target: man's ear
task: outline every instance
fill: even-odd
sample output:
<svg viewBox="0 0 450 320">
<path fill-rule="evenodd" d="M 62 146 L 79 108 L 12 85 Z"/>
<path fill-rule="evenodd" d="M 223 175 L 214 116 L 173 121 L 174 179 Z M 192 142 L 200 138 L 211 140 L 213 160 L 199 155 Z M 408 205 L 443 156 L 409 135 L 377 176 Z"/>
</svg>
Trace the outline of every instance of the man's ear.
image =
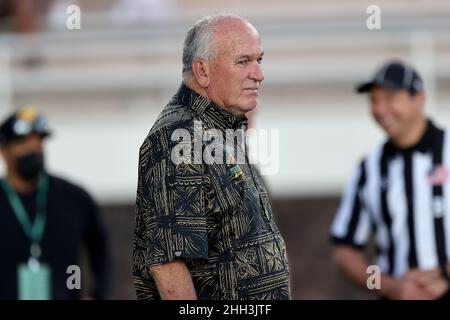
<svg viewBox="0 0 450 320">
<path fill-rule="evenodd" d="M 195 78 L 199 85 L 204 89 L 208 87 L 210 82 L 209 73 L 209 66 L 207 61 L 201 59 L 197 59 L 192 62 L 192 71 Z"/>
<path fill-rule="evenodd" d="M 425 106 L 425 104 L 426 96 L 424 91 L 419 91 L 414 97 L 415 104 L 421 109 L 423 110 Z"/>
</svg>

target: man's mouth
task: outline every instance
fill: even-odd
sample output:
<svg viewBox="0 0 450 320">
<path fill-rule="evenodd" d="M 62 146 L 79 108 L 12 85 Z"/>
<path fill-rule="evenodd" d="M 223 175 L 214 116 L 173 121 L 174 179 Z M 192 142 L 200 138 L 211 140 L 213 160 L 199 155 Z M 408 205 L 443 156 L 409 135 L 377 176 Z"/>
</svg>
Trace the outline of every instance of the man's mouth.
<svg viewBox="0 0 450 320">
<path fill-rule="evenodd" d="M 259 89 L 260 88 L 244 88 L 244 91 L 250 91 L 254 93 L 258 93 Z"/>
<path fill-rule="evenodd" d="M 391 127 L 394 123 L 394 121 L 390 119 L 381 119 L 380 118 L 379 123 L 382 127 Z"/>
</svg>

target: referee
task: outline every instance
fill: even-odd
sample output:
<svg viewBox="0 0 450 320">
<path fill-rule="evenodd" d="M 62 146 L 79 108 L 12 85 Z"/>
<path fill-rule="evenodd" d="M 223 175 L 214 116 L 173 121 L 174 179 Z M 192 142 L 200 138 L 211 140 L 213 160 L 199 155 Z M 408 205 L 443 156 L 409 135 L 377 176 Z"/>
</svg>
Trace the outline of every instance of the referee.
<svg viewBox="0 0 450 320">
<path fill-rule="evenodd" d="M 450 132 L 438 127 L 424 115 L 425 95 L 421 77 L 412 67 L 400 61 L 390 61 L 379 69 L 372 80 L 359 86 L 356 92 L 368 94 L 371 113 L 374 119 L 387 135 L 387 141 L 365 157 L 358 165 L 345 191 L 331 228 L 331 235 L 334 245 L 334 259 L 341 271 L 354 283 L 369 290 L 368 277 L 372 275 L 363 251 L 373 235 L 377 254 L 375 265 L 380 269 L 380 286 L 370 291 L 385 299 L 449 299 L 450 243 L 450 185 L 448 171 L 450 164 Z"/>
</svg>

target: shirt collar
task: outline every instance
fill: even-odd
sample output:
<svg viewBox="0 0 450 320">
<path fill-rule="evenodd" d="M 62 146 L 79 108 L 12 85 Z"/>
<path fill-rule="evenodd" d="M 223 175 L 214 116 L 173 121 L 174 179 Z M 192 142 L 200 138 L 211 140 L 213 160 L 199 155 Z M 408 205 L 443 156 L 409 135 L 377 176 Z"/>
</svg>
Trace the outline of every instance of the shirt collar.
<svg viewBox="0 0 450 320">
<path fill-rule="evenodd" d="M 414 145 L 410 147 L 406 148 L 402 148 L 397 146 L 390 140 L 388 142 L 388 148 L 393 151 L 402 152 L 412 152 L 416 151 L 426 153 L 432 150 L 433 146 L 433 142 L 439 129 L 437 128 L 431 120 L 427 120 L 426 128 L 424 133 L 418 142 Z"/>
<path fill-rule="evenodd" d="M 188 87 L 183 83 L 182 83 L 176 95 L 177 98 L 181 101 L 183 105 L 187 106 L 194 110 L 194 111 L 207 117 L 215 124 L 223 129 L 238 128 L 242 126 L 247 126 L 248 121 L 245 116 L 236 116 L 221 107 L 209 99 L 199 94 Z"/>
</svg>

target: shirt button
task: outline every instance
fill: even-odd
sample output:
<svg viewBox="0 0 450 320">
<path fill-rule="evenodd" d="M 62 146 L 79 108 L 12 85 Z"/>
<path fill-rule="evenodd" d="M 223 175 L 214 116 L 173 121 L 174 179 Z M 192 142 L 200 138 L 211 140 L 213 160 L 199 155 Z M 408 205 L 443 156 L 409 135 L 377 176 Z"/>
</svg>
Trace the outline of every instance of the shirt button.
<svg viewBox="0 0 450 320">
<path fill-rule="evenodd" d="M 230 237 L 234 237 L 235 235 L 234 231 L 233 230 L 233 229 L 228 226 L 226 227 L 228 228 L 226 228 L 230 236 Z"/>
</svg>

